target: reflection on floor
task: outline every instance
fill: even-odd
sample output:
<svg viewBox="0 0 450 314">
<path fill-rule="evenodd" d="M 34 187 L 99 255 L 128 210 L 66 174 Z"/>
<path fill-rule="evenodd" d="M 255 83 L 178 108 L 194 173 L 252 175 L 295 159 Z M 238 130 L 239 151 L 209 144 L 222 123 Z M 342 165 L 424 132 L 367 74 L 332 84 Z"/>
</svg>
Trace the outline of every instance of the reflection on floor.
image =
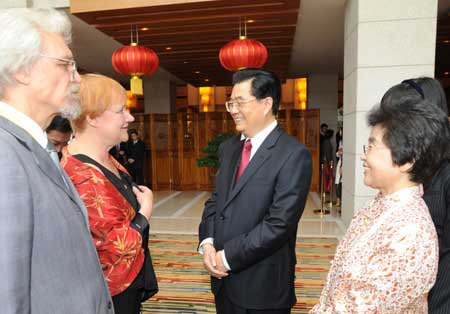
<svg viewBox="0 0 450 314">
<path fill-rule="evenodd" d="M 200 221 L 205 201 L 210 197 L 210 192 L 196 191 L 154 191 L 154 198 L 155 206 L 151 220 L 151 233 L 154 234 L 197 234 L 198 225 Z M 345 230 L 334 208 L 332 210 L 330 215 L 325 215 L 322 219 L 320 215 L 314 214 L 314 210 L 320 207 L 319 196 L 315 193 L 310 193 L 308 197 L 307 203 L 299 225 L 298 235 L 304 237 L 321 237 L 336 238 L 340 239 L 343 235 Z"/>
</svg>

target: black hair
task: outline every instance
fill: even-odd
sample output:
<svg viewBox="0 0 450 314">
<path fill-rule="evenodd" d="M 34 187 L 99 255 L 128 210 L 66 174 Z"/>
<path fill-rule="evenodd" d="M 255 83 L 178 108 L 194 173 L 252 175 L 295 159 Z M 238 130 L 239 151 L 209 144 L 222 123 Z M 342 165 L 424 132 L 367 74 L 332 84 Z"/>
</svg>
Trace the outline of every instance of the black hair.
<svg viewBox="0 0 450 314">
<path fill-rule="evenodd" d="M 135 129 L 130 129 L 129 132 L 130 137 L 132 133 L 133 134 L 136 134 L 138 136 L 139 135 L 137 130 Z"/>
<path fill-rule="evenodd" d="M 409 171 L 411 181 L 422 183 L 430 179 L 440 167 L 444 161 L 450 159 L 450 131 L 449 120 L 442 110 L 421 97 L 413 97 L 409 94 L 398 93 L 391 97 L 384 97 L 380 105 L 370 111 L 367 118 L 368 124 L 373 127 L 377 125 L 381 126 L 384 132 L 383 139 L 384 144 L 391 150 L 392 158 L 394 164 L 400 166 L 410 162 L 414 164 Z"/>
<path fill-rule="evenodd" d="M 393 103 L 393 99 L 399 99 L 404 96 L 409 96 L 412 98 L 421 98 L 426 100 L 430 103 L 438 107 L 448 116 L 448 107 L 445 93 L 439 81 L 435 79 L 428 77 L 422 77 L 418 78 L 414 78 L 405 80 L 400 84 L 394 86 L 387 91 L 382 98 L 382 102 Z"/>
<path fill-rule="evenodd" d="M 71 133 L 72 131 L 71 125 L 69 120 L 60 116 L 55 116 L 48 127 L 47 126 L 46 132 L 48 132 L 54 130 L 63 133 Z"/>
<path fill-rule="evenodd" d="M 328 129 L 328 124 L 324 123 L 322 123 L 320 127 L 322 130 L 323 127 L 327 127 Z"/>
<path fill-rule="evenodd" d="M 252 80 L 251 85 L 251 94 L 259 100 L 263 99 L 267 97 L 271 97 L 273 101 L 272 108 L 272 112 L 274 116 L 278 112 L 281 95 L 281 84 L 279 79 L 273 72 L 263 69 L 251 68 L 247 68 L 234 73 L 232 81 L 233 85 L 249 80 Z"/>
</svg>

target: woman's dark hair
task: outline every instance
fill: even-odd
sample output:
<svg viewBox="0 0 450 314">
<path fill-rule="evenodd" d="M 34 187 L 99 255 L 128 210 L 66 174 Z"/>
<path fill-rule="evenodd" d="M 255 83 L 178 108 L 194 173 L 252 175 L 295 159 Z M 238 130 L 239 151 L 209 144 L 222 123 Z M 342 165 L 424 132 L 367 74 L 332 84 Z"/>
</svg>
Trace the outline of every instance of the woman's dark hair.
<svg viewBox="0 0 450 314">
<path fill-rule="evenodd" d="M 394 86 L 388 90 L 382 98 L 382 102 L 389 103 L 395 102 L 395 99 L 399 99 L 404 96 L 408 96 L 415 98 L 419 98 L 424 99 L 441 109 L 448 117 L 448 108 L 445 93 L 439 81 L 435 79 L 428 77 L 421 77 L 419 78 L 414 78 L 405 80 L 400 84 Z"/>
<path fill-rule="evenodd" d="M 449 121 L 444 112 L 428 101 L 419 97 L 411 96 L 410 93 L 400 93 L 387 97 L 383 97 L 381 104 L 370 111 L 367 118 L 369 125 L 373 127 L 377 125 L 381 126 L 384 131 L 383 142 L 391 151 L 393 163 L 399 166 L 409 162 L 414 163 L 409 172 L 411 180 L 418 183 L 422 183 L 430 179 L 439 168 L 444 161 L 450 159 L 450 130 Z"/>
<path fill-rule="evenodd" d="M 281 94 L 281 84 L 279 79 L 274 73 L 267 70 L 263 69 L 248 68 L 234 73 L 232 81 L 233 85 L 249 80 L 252 80 L 251 85 L 251 94 L 259 100 L 269 97 L 273 98 L 272 111 L 273 115 L 276 115 L 278 111 Z"/>
</svg>

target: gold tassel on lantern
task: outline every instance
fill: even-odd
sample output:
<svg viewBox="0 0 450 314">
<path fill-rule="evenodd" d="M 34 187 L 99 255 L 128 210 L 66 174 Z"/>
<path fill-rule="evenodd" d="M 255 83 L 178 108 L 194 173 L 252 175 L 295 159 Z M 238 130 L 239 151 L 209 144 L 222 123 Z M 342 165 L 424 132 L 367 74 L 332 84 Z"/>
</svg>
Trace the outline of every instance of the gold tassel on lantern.
<svg viewBox="0 0 450 314">
<path fill-rule="evenodd" d="M 138 95 L 143 95 L 143 86 L 142 79 L 140 79 L 140 77 L 136 75 L 133 75 L 130 81 L 130 88 L 133 94 Z"/>
</svg>

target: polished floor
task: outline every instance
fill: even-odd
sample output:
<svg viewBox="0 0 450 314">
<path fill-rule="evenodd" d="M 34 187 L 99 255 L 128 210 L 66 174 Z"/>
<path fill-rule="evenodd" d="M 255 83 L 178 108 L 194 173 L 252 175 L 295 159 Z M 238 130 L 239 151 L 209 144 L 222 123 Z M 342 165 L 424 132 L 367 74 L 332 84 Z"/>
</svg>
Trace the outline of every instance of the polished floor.
<svg viewBox="0 0 450 314">
<path fill-rule="evenodd" d="M 210 192 L 196 191 L 154 191 L 154 209 L 151 221 L 151 234 L 197 234 L 197 230 L 201 217 L 205 201 L 210 197 Z M 340 219 L 335 208 L 333 207 L 330 215 L 321 216 L 314 213 L 314 210 L 320 207 L 320 199 L 316 193 L 310 193 L 307 202 L 305 209 L 299 224 L 298 235 L 304 237 L 320 237 L 341 239 L 345 231 Z"/>
</svg>

